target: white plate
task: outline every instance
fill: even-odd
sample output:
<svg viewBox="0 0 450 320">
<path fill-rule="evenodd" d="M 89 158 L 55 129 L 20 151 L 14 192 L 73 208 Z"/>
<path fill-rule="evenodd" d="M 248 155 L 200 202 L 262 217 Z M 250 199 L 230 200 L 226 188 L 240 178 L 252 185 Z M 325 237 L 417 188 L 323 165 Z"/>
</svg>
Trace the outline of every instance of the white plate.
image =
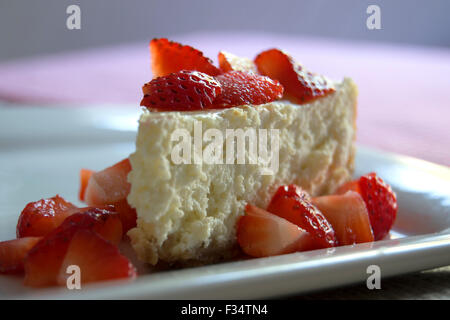
<svg viewBox="0 0 450 320">
<path fill-rule="evenodd" d="M 373 243 L 300 253 L 268 258 L 225 263 L 210 266 L 142 275 L 134 282 L 105 283 L 87 286 L 76 292 L 66 289 L 36 290 L 23 287 L 20 277 L 0 276 L 0 298 L 74 298 L 93 299 L 97 298 L 206 299 L 266 298 L 298 293 L 367 281 L 366 268 L 373 264 L 380 266 L 382 278 L 446 265 L 450 265 L 450 169 L 412 158 L 379 152 L 368 148 L 359 147 L 356 162 L 356 176 L 375 170 L 392 185 L 398 195 L 399 211 L 392 235 L 392 239 Z M 59 193 L 70 201 L 77 203 L 78 173 L 81 167 L 100 169 L 125 157 L 133 150 L 139 110 L 131 105 L 128 109 L 84 108 L 61 109 L 25 108 L 0 108 L 0 240 L 6 240 L 14 237 L 18 215 L 27 202 Z"/>
</svg>

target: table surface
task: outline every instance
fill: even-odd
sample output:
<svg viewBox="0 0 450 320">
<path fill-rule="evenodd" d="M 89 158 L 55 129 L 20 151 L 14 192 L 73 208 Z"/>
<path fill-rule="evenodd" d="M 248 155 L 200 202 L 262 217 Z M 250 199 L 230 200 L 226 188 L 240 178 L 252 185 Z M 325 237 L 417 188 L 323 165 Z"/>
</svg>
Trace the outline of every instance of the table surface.
<svg viewBox="0 0 450 320">
<path fill-rule="evenodd" d="M 338 80 L 346 76 L 353 78 L 359 87 L 358 112 L 358 143 L 393 152 L 404 154 L 449 166 L 450 162 L 450 89 L 450 48 L 438 48 L 408 47 L 373 43 L 338 42 L 333 40 L 258 33 L 215 33 L 203 32 L 177 36 L 172 39 L 194 46 L 216 61 L 218 51 L 223 49 L 235 54 L 252 58 L 261 51 L 273 47 L 279 47 L 290 53 L 311 70 Z M 142 96 L 141 86 L 151 80 L 150 59 L 147 41 L 138 43 L 66 53 L 24 60 L 18 60 L 0 64 L 0 101 L 11 102 L 19 107 L 23 104 L 49 105 L 65 103 L 69 106 L 84 104 L 126 104 L 130 107 L 137 107 Z M 382 290 L 369 291 L 364 284 L 296 297 L 302 299 L 443 299 L 450 299 L 450 267 L 385 280 L 382 284 Z"/>
</svg>

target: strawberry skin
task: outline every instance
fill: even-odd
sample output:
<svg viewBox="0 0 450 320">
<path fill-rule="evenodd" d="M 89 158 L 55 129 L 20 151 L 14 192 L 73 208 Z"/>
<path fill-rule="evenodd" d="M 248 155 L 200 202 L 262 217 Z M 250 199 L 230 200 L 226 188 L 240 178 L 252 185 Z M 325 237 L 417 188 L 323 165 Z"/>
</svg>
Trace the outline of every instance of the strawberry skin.
<svg viewBox="0 0 450 320">
<path fill-rule="evenodd" d="M 325 77 L 309 72 L 289 55 L 278 49 L 270 49 L 259 54 L 255 59 L 255 63 L 260 73 L 278 81 L 285 87 L 285 97 L 294 102 L 300 104 L 306 103 L 327 95 L 335 90 L 331 83 Z"/>
<path fill-rule="evenodd" d="M 310 250 L 312 241 L 309 233 L 286 220 L 257 207 L 248 204 L 245 209 L 246 215 L 241 217 L 238 221 L 237 230 L 237 240 L 242 250 L 247 254 L 253 257 L 265 257 L 290 253 L 298 251 Z"/>
<path fill-rule="evenodd" d="M 396 195 L 390 185 L 386 184 L 383 180 L 374 173 L 370 173 L 360 178 L 360 187 L 362 196 L 366 204 L 375 238 L 375 240 L 383 239 L 388 233 L 392 227 L 396 218 L 398 208 Z"/>
<path fill-rule="evenodd" d="M 34 245 L 42 239 L 41 237 L 25 237 L 23 238 L 15 239 L 7 241 L 0 242 L 0 273 L 18 273 L 24 270 L 24 258 Z"/>
<path fill-rule="evenodd" d="M 203 73 L 196 71 L 180 71 L 176 73 L 154 79 L 150 82 L 144 85 L 143 89 L 144 97 L 141 102 L 141 106 L 161 111 L 182 111 L 199 110 L 207 108 L 211 106 L 216 97 L 221 93 L 221 85 L 215 78 Z"/>
<path fill-rule="evenodd" d="M 71 203 L 66 201 L 58 195 L 48 199 L 42 199 L 38 201 L 29 203 L 23 210 L 19 217 L 16 232 L 18 238 L 25 237 L 37 237 L 44 236 L 50 232 L 62 223 L 64 219 L 77 211 L 77 207 Z"/>
<path fill-rule="evenodd" d="M 218 95 L 211 108 L 224 108 L 248 104 L 257 105 L 267 103 L 281 98 L 283 94 L 283 86 L 278 81 L 259 75 L 238 71 L 231 71 L 216 77 L 222 88 L 220 95 Z"/>
<path fill-rule="evenodd" d="M 295 185 L 290 185 L 288 186 L 280 186 L 271 201 L 266 211 L 268 211 L 293 223 L 310 233 L 315 242 L 315 248 L 325 248 L 337 246 L 337 240 L 332 226 L 323 215 L 310 201 L 309 195 L 299 187 Z"/>
<path fill-rule="evenodd" d="M 73 265 L 80 267 L 81 279 L 81 284 L 99 281 L 111 280 L 127 278 L 132 279 L 137 275 L 136 270 L 129 260 L 120 253 L 117 247 L 102 238 L 91 230 L 85 229 L 81 229 L 74 234 L 68 246 L 67 251 L 56 278 L 59 285 L 66 285 L 67 278 L 71 275 L 67 273 L 67 267 Z"/>
<path fill-rule="evenodd" d="M 220 70 L 216 67 L 215 67 L 210 59 L 205 57 L 202 52 L 190 46 L 180 44 L 180 43 L 170 41 L 164 38 L 150 40 L 150 47 L 152 71 L 154 78 L 164 76 L 184 70 L 197 71 L 213 76 L 220 74 Z"/>
</svg>

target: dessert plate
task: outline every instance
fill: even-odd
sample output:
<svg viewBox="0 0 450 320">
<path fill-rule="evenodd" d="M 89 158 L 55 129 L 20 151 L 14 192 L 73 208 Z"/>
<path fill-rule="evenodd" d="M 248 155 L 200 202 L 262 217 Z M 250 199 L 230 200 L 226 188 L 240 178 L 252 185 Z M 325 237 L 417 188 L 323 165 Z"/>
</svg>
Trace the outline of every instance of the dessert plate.
<svg viewBox="0 0 450 320">
<path fill-rule="evenodd" d="M 180 270 L 149 272 L 148 268 L 138 263 L 138 271 L 142 274 L 133 282 L 112 282 L 82 286 L 82 290 L 71 290 L 64 288 L 36 290 L 22 286 L 22 277 L 0 276 L 0 298 L 50 299 L 54 298 L 71 299 L 247 299 L 278 297 L 356 283 L 365 283 L 369 276 L 368 267 L 374 264 L 380 268 L 381 282 L 387 277 L 446 265 L 450 265 L 450 169 L 424 161 L 358 146 L 355 177 L 374 170 L 392 185 L 398 196 L 399 208 L 398 216 L 390 239 L 371 243 L 265 258 L 231 262 Z M 116 108 L 98 106 L 87 108 L 62 108 L 16 107 L 0 106 L 0 237 L 0 241 L 15 238 L 15 227 L 19 213 L 29 201 L 53 196 L 57 193 L 77 204 L 79 168 L 101 169 L 124 158 L 133 151 L 139 113 L 133 105 Z"/>
</svg>

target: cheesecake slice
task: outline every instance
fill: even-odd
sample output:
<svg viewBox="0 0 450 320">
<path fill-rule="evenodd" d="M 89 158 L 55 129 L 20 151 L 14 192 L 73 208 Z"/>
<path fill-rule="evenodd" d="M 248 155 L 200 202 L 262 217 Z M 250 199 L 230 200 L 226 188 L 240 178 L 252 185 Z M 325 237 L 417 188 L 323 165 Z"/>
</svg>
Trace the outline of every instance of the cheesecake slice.
<svg viewBox="0 0 450 320">
<path fill-rule="evenodd" d="M 236 222 L 244 213 L 244 208 L 247 203 L 266 208 L 275 190 L 282 184 L 297 184 L 314 196 L 332 193 L 339 186 L 351 178 L 354 164 L 355 150 L 357 87 L 351 79 L 347 78 L 334 84 L 335 91 L 312 102 L 300 105 L 284 100 L 258 105 L 244 105 L 225 109 L 182 112 L 154 112 L 145 110 L 140 118 L 135 151 L 130 157 L 131 171 L 128 176 L 131 188 L 127 201 L 137 212 L 137 226 L 128 232 L 133 247 L 142 260 L 154 265 L 160 261 L 185 264 L 197 261 L 208 263 L 233 256 L 236 245 Z M 257 143 L 251 144 L 252 136 L 245 138 L 244 148 L 240 148 L 237 141 L 231 152 L 228 136 L 230 132 L 245 132 L 253 128 L 260 143 L 259 136 L 268 133 L 266 141 L 271 158 L 264 158 L 260 152 L 264 149 Z M 188 149 L 180 149 L 181 135 L 191 142 Z M 214 155 L 213 161 L 204 154 Z M 219 135 L 223 139 L 211 139 Z M 210 146 L 213 140 L 215 149 Z"/>
</svg>

